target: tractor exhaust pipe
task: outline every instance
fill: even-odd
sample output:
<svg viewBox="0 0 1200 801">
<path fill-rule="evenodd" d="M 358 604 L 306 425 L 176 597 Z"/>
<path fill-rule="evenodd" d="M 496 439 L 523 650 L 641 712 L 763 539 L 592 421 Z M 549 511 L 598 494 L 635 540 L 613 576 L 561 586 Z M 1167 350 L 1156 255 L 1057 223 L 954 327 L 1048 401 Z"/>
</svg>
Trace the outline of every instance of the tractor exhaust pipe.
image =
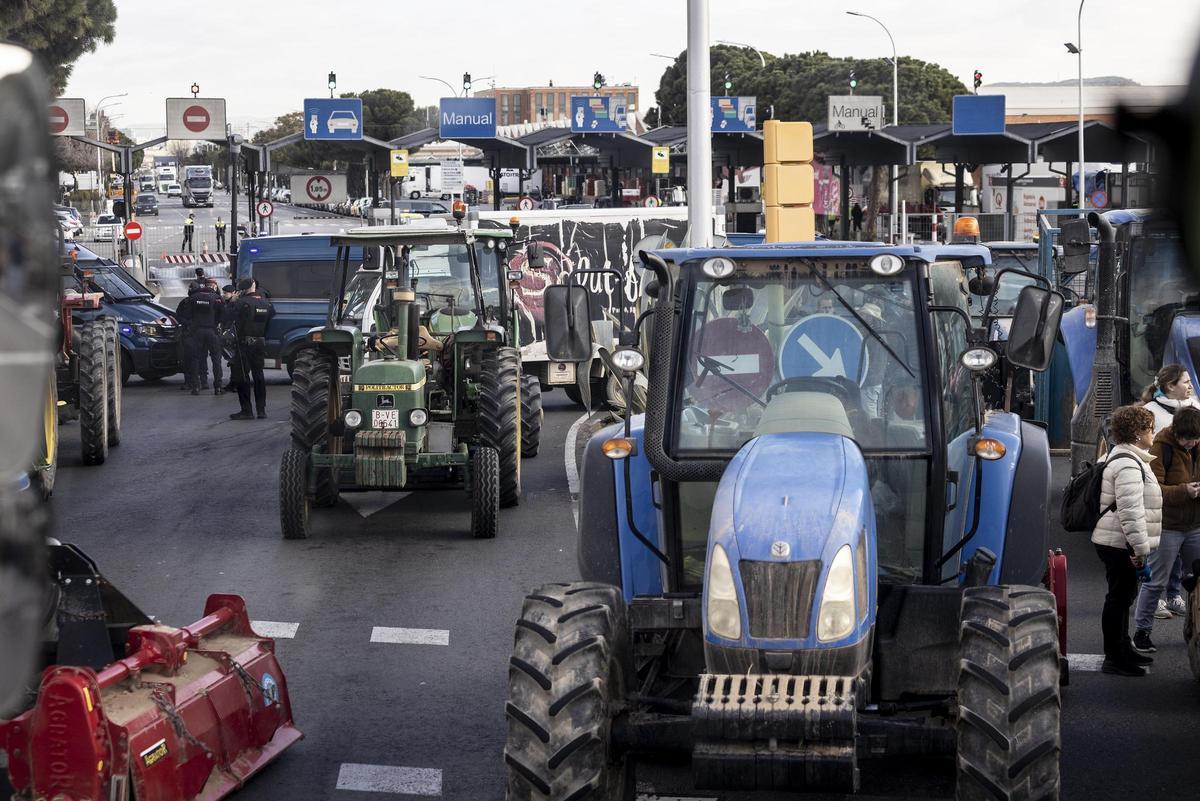
<svg viewBox="0 0 1200 801">
<path fill-rule="evenodd" d="M 1096 278 L 1096 326 L 1097 338 L 1091 383 L 1087 392 L 1077 407 L 1071 421 L 1071 446 L 1072 474 L 1077 473 L 1085 462 L 1093 462 L 1097 457 L 1098 445 L 1104 430 L 1105 423 L 1116 407 L 1122 394 L 1119 368 L 1116 357 L 1115 327 L 1114 318 L 1116 311 L 1116 262 L 1115 229 L 1103 215 L 1093 212 L 1088 214 L 1088 222 L 1099 232 L 1099 251 Z"/>
</svg>

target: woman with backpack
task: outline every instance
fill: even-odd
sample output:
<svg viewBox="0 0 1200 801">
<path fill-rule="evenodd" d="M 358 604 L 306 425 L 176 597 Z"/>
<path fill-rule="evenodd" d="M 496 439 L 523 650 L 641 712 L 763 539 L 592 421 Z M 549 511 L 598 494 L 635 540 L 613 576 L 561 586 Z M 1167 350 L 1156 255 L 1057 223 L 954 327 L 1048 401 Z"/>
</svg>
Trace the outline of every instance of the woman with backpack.
<svg viewBox="0 0 1200 801">
<path fill-rule="evenodd" d="M 1108 588 L 1104 603 L 1101 622 L 1105 657 L 1101 667 L 1104 673 L 1134 677 L 1146 675 L 1145 667 L 1153 658 L 1135 652 L 1129 638 L 1129 613 L 1137 593 L 1137 575 L 1144 567 L 1146 558 L 1158 547 L 1162 517 L 1162 494 L 1153 472 L 1147 468 L 1153 458 L 1149 452 L 1154 436 L 1154 416 L 1149 410 L 1138 404 L 1118 408 L 1112 415 L 1111 432 L 1115 444 L 1105 459 L 1100 491 L 1101 515 L 1093 530 L 1091 539 L 1105 568 Z"/>
<path fill-rule="evenodd" d="M 1150 638 L 1156 608 L 1173 567 L 1180 556 L 1187 566 L 1200 557 L 1200 433 L 1200 409 L 1185 405 L 1176 413 L 1172 424 L 1157 434 L 1151 449 L 1154 459 L 1150 466 L 1162 490 L 1162 530 L 1159 546 L 1148 559 L 1151 577 L 1142 583 L 1137 599 L 1133 648 L 1142 653 L 1152 653 L 1157 650 Z"/>
</svg>

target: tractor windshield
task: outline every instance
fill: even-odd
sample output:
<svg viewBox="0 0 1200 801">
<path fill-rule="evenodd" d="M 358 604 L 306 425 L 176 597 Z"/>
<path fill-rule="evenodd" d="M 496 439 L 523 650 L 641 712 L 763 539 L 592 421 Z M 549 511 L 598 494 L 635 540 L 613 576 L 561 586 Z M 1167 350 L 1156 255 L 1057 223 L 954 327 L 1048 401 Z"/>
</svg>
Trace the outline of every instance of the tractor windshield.
<svg viewBox="0 0 1200 801">
<path fill-rule="evenodd" d="M 688 272 L 693 276 L 678 380 L 675 449 L 680 456 L 734 452 L 755 435 L 787 431 L 828 431 L 854 438 L 864 450 L 907 451 L 926 450 L 925 406 L 911 269 L 891 278 L 878 275 L 864 261 L 796 260 L 788 262 L 742 262 L 730 277 L 715 281 L 696 269 Z"/>
<path fill-rule="evenodd" d="M 361 327 L 367 312 L 367 305 L 373 293 L 381 278 L 381 272 L 377 270 L 371 270 L 361 269 L 348 282 L 345 292 L 341 321 L 347 324 Z"/>
<path fill-rule="evenodd" d="M 1162 364 L 1164 350 L 1169 336 L 1172 319 L 1180 309 L 1200 309 L 1200 290 L 1191 277 L 1180 239 L 1174 235 L 1143 235 L 1132 240 L 1127 258 L 1128 264 L 1122 266 L 1130 273 L 1128 307 L 1131 326 L 1129 341 L 1129 392 L 1135 397 L 1153 381 L 1155 373 Z"/>
<path fill-rule="evenodd" d="M 415 289 L 418 303 L 422 306 L 422 317 L 434 334 L 449 334 L 461 327 L 474 325 L 480 311 L 472 281 L 470 245 L 464 242 L 449 244 L 438 243 L 412 244 L 409 249 L 409 275 L 417 281 Z M 483 308 L 498 307 L 500 296 L 500 287 L 494 259 L 489 262 L 481 258 L 479 264 Z"/>
</svg>

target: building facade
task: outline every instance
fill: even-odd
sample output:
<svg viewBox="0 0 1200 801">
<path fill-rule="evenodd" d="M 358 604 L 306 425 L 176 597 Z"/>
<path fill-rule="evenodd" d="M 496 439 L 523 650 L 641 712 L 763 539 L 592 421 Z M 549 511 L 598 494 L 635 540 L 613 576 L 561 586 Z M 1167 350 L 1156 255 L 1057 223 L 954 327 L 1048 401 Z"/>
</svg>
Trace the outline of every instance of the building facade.
<svg viewBox="0 0 1200 801">
<path fill-rule="evenodd" d="M 604 86 L 598 91 L 591 86 L 559 86 L 549 85 L 533 87 L 498 87 L 475 92 L 474 97 L 495 97 L 497 101 L 497 121 L 500 126 L 570 119 L 570 100 L 571 96 L 598 95 L 608 97 L 624 98 L 628 116 L 634 116 L 638 106 L 638 86 L 628 85 Z"/>
</svg>

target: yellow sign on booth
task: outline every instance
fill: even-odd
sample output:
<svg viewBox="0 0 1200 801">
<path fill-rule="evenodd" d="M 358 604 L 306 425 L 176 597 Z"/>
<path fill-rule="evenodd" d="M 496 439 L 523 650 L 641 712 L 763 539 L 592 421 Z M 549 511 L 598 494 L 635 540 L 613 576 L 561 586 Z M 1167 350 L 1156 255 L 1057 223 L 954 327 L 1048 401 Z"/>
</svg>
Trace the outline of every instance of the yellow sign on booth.
<svg viewBox="0 0 1200 801">
<path fill-rule="evenodd" d="M 652 158 L 652 174 L 669 174 L 669 147 L 654 147 Z"/>
<path fill-rule="evenodd" d="M 396 178 L 407 177 L 409 174 L 409 151 L 406 149 L 394 149 L 390 151 L 391 176 Z"/>
</svg>

